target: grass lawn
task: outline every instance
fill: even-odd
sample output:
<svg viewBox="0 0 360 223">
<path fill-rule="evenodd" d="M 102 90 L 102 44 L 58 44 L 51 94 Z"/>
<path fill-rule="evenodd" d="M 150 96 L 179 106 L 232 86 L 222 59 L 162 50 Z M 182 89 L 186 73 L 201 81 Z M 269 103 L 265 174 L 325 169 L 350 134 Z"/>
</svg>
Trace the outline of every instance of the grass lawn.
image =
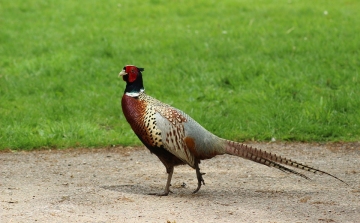
<svg viewBox="0 0 360 223">
<path fill-rule="evenodd" d="M 273 139 L 299 141 L 359 141 L 360 137 L 360 0 L 313 1 L 305 0 L 263 0 L 259 1 L 241 0 L 209 1 L 205 0 L 185 1 L 90 0 L 86 1 L 24 0 L 1 1 L 0 8 L 0 149 L 64 148 L 69 147 L 96 147 L 112 145 L 141 145 L 122 114 L 120 103 L 125 84 L 117 75 L 125 64 L 133 64 L 145 68 L 144 80 L 147 93 L 186 112 L 206 128 L 219 136 L 237 141 L 250 140 L 267 141 Z"/>
</svg>

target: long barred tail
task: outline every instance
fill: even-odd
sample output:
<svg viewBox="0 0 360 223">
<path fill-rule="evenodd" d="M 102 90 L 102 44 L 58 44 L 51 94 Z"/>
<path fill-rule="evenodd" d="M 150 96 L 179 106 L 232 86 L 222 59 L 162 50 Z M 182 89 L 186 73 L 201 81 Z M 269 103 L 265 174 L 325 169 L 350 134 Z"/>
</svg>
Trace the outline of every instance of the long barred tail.
<svg viewBox="0 0 360 223">
<path fill-rule="evenodd" d="M 255 148 L 253 148 L 244 144 L 227 140 L 226 141 L 226 145 L 225 150 L 227 154 L 235 155 L 267 166 L 276 168 L 280 170 L 288 173 L 292 173 L 302 177 L 306 179 L 311 179 L 303 174 L 288 168 L 282 165 L 283 164 L 314 173 L 325 174 L 334 178 L 348 185 L 347 183 L 335 176 L 326 172 L 303 164 L 271 153 Z"/>
</svg>

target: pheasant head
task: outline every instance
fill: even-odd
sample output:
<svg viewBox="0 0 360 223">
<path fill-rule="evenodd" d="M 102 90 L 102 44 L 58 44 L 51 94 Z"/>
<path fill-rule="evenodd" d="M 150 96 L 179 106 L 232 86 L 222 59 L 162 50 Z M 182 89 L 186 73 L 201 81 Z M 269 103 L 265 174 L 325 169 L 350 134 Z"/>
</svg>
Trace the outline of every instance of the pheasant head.
<svg viewBox="0 0 360 223">
<path fill-rule="evenodd" d="M 123 79 L 126 83 L 125 94 L 126 94 L 133 97 L 138 97 L 139 93 L 144 91 L 144 89 L 141 70 L 142 71 L 144 71 L 144 68 L 139 68 L 133 65 L 126 65 L 123 69 L 119 74 L 120 77 L 121 75 Z"/>
</svg>

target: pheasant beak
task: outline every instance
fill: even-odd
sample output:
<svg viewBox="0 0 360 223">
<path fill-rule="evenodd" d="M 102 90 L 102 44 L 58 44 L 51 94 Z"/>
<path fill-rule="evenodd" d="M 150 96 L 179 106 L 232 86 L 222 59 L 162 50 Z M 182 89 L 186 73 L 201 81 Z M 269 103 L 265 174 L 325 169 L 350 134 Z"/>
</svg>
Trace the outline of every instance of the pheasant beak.
<svg viewBox="0 0 360 223">
<path fill-rule="evenodd" d="M 121 77 L 119 76 L 124 76 L 128 74 L 124 71 L 126 70 L 122 70 L 119 74 L 118 76 Z"/>
</svg>

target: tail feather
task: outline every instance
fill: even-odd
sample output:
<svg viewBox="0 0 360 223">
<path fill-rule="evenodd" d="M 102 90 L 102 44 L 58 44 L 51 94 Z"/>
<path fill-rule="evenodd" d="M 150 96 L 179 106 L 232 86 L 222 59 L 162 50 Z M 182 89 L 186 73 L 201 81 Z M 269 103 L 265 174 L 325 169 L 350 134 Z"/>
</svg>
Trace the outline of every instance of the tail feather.
<svg viewBox="0 0 360 223">
<path fill-rule="evenodd" d="M 335 176 L 324 171 L 303 164 L 292 160 L 287 158 L 282 157 L 256 148 L 253 148 L 244 144 L 226 140 L 226 146 L 225 151 L 229 154 L 234 155 L 256 162 L 270 167 L 274 167 L 280 170 L 288 173 L 292 173 L 302 177 L 306 179 L 311 179 L 303 174 L 288 168 L 280 164 L 282 164 L 290 166 L 307 171 L 314 173 L 324 174 L 332 177 L 348 185 L 347 183 Z"/>
</svg>

